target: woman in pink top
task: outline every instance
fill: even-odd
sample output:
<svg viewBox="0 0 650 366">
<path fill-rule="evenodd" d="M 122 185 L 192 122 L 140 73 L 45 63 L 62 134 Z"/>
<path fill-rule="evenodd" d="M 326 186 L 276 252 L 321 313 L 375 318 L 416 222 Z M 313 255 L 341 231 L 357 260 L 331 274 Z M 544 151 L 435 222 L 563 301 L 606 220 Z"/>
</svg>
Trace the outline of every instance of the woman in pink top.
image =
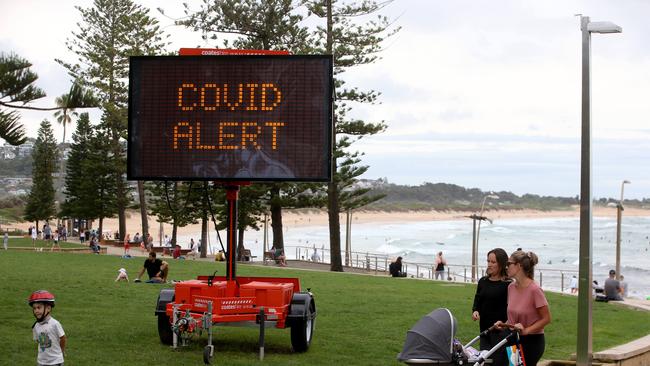
<svg viewBox="0 0 650 366">
<path fill-rule="evenodd" d="M 508 318 L 507 322 L 498 321 L 494 324 L 501 329 L 509 328 L 519 333 L 526 366 L 535 366 L 542 356 L 545 348 L 544 327 L 552 321 L 547 301 L 542 290 L 534 280 L 534 268 L 538 261 L 536 253 L 518 250 L 511 254 L 508 262 L 507 275 L 515 280 L 508 288 L 508 305 L 507 312 Z"/>
</svg>

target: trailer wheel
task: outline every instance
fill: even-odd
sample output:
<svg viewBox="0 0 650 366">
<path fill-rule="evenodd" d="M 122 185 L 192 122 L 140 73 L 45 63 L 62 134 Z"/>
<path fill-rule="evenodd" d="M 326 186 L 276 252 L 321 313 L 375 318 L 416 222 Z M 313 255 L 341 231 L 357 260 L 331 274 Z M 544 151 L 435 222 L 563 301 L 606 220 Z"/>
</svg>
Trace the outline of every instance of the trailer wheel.
<svg viewBox="0 0 650 366">
<path fill-rule="evenodd" d="M 158 318 L 158 331 L 161 343 L 168 345 L 172 345 L 173 341 L 173 334 L 170 321 L 170 317 L 166 313 L 166 308 L 167 304 L 174 301 L 175 293 L 174 289 L 162 289 L 160 293 L 158 298 L 157 303 L 155 314 Z"/>
<path fill-rule="evenodd" d="M 171 319 L 165 314 L 158 314 L 158 331 L 161 343 L 168 345 L 172 345 L 173 341 L 173 333 L 169 319 Z"/>
<path fill-rule="evenodd" d="M 291 327 L 291 342 L 294 352 L 306 352 L 311 344 L 312 337 L 315 324 L 315 317 L 313 317 L 314 309 L 314 303 L 310 301 L 303 317 L 295 321 L 295 322 Z"/>
<path fill-rule="evenodd" d="M 211 364 L 211 360 L 213 356 L 213 347 L 212 345 L 208 345 L 204 347 L 203 354 L 203 359 L 205 364 L 207 365 Z"/>
</svg>

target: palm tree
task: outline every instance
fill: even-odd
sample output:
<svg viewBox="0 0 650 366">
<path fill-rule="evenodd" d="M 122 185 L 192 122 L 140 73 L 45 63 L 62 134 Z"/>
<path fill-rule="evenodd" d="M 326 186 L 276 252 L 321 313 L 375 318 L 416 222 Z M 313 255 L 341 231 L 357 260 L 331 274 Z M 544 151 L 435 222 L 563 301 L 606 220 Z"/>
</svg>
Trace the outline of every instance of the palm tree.
<svg viewBox="0 0 650 366">
<path fill-rule="evenodd" d="M 63 125 L 63 136 L 62 143 L 65 144 L 66 130 L 66 124 L 72 123 L 72 116 L 76 116 L 79 115 L 75 112 L 75 108 L 69 107 L 70 103 L 70 94 L 64 94 L 55 99 L 56 106 L 61 108 L 54 113 L 55 118 L 58 123 Z"/>
</svg>

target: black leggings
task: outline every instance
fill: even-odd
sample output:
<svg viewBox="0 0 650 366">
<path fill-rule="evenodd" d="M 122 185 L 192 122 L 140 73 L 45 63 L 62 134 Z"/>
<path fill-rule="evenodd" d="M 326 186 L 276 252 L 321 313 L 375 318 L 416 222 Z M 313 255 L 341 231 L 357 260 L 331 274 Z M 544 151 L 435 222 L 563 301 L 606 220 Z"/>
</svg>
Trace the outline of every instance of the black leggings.
<svg viewBox="0 0 650 366">
<path fill-rule="evenodd" d="M 538 361 L 540 360 L 544 352 L 545 348 L 545 339 L 544 334 L 533 334 L 520 337 L 520 342 L 522 346 L 524 358 L 526 366 L 536 366 Z"/>
</svg>

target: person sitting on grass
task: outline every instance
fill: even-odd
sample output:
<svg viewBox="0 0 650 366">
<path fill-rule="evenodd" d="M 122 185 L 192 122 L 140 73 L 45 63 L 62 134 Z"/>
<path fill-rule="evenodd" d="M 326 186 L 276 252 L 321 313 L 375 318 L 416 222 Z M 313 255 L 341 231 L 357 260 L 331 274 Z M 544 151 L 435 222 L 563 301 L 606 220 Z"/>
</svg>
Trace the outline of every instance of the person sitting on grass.
<svg viewBox="0 0 650 366">
<path fill-rule="evenodd" d="M 179 244 L 176 244 L 174 249 L 172 253 L 173 259 L 186 259 L 184 258 L 186 257 L 182 256 L 181 247 Z"/>
<path fill-rule="evenodd" d="M 604 287 L 604 291 L 606 296 L 608 300 L 613 301 L 622 301 L 623 299 L 621 295 L 623 291 L 618 280 L 615 279 L 616 271 L 612 269 L 609 272 L 609 278 L 605 282 Z"/>
<path fill-rule="evenodd" d="M 92 235 L 90 240 L 89 245 L 90 248 L 94 254 L 99 254 L 101 248 L 95 235 Z"/>
<path fill-rule="evenodd" d="M 392 277 L 406 277 L 407 275 L 406 273 L 402 272 L 402 257 L 398 256 L 395 261 L 391 262 L 389 266 L 389 272 Z"/>
<path fill-rule="evenodd" d="M 166 283 L 168 275 L 169 267 L 168 262 L 156 258 L 156 253 L 152 251 L 149 253 L 149 257 L 144 261 L 143 267 L 134 282 L 140 282 L 140 279 L 145 271 L 146 270 L 150 280 L 146 283 Z"/>
</svg>

